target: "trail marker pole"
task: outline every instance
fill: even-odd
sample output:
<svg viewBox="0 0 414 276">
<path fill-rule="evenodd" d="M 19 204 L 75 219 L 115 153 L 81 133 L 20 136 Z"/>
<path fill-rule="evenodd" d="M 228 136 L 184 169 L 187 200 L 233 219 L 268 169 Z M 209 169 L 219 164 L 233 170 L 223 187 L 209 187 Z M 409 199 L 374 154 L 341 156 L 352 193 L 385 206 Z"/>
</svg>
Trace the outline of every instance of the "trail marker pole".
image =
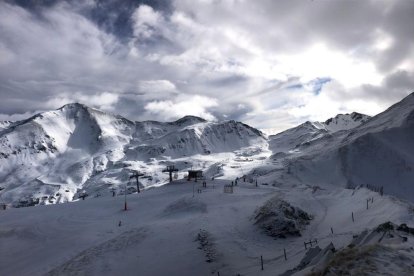
<svg viewBox="0 0 414 276">
<path fill-rule="evenodd" d="M 284 256 L 285 260 L 287 260 L 286 249 L 284 247 Z"/>
<path fill-rule="evenodd" d="M 333 232 L 333 228 L 331 226 L 331 233 L 334 234 Z"/>
<path fill-rule="evenodd" d="M 127 209 L 127 183 L 125 184 L 124 199 L 124 211 L 128 210 Z"/>
<path fill-rule="evenodd" d="M 354 215 L 352 211 L 352 220 L 354 223 Z"/>
<path fill-rule="evenodd" d="M 263 263 L 263 258 L 261 254 L 261 270 L 263 271 L 264 270 Z"/>
</svg>

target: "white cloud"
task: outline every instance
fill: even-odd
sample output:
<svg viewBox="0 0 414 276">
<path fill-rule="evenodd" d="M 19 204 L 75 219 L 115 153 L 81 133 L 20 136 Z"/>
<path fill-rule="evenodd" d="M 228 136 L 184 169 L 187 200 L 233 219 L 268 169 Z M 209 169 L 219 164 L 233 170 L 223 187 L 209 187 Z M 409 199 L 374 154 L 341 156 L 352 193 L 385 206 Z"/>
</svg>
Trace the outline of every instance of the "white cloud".
<svg viewBox="0 0 414 276">
<path fill-rule="evenodd" d="M 13 115 L 5 114 L 0 114 L 0 121 L 12 121 L 12 122 L 26 119 L 32 116 L 33 116 L 39 112 L 41 111 L 36 111 L 34 112 L 28 112 L 20 114 L 11 114 Z"/>
<path fill-rule="evenodd" d="M 54 108 L 62 106 L 68 103 L 78 102 L 93 107 L 110 111 L 114 110 L 113 106 L 117 103 L 120 95 L 108 92 L 97 93 L 91 95 L 78 92 L 72 94 L 63 96 L 54 97 L 44 103 L 46 108 Z"/>
<path fill-rule="evenodd" d="M 283 55 L 277 58 L 280 64 L 279 71 L 293 75 L 300 76 L 302 81 L 305 82 L 321 77 L 329 77 L 338 81 L 343 85 L 348 88 L 359 86 L 363 84 L 371 84 L 376 85 L 380 83 L 382 79 L 382 77 L 377 71 L 374 64 L 372 62 L 362 61 L 356 59 L 341 52 L 330 49 L 325 44 L 315 44 L 306 51 L 292 55 Z"/>
<path fill-rule="evenodd" d="M 139 38 L 149 38 L 158 31 L 157 29 L 163 22 L 163 17 L 151 7 L 146 5 L 141 5 L 133 12 L 132 19 L 134 23 L 133 27 L 134 35 Z"/>
<path fill-rule="evenodd" d="M 375 115 L 385 110 L 386 106 L 385 104 L 377 101 L 368 101 L 365 99 L 357 96 L 346 99 L 348 95 L 357 94 L 361 92 L 359 88 L 349 90 L 337 81 L 331 81 L 324 85 L 319 94 L 312 93 L 311 91 L 302 94 L 301 102 L 294 105 L 289 108 L 289 114 L 297 118 L 302 118 L 303 120 L 320 121 L 324 121 L 329 118 L 333 117 L 340 113 L 360 112 L 369 115 Z"/>
<path fill-rule="evenodd" d="M 217 119 L 208 111 L 209 108 L 218 106 L 218 101 L 215 99 L 203 96 L 197 95 L 182 95 L 175 100 L 157 101 L 150 102 L 144 107 L 149 113 L 165 120 L 174 120 L 182 117 L 186 115 L 190 115 L 197 116 L 204 118 L 208 120 L 213 120 Z"/>
<path fill-rule="evenodd" d="M 140 81 L 139 86 L 139 90 L 143 92 L 154 93 L 169 93 L 176 92 L 176 86 L 171 81 L 165 80 L 146 80 L 144 81 Z"/>
<path fill-rule="evenodd" d="M 122 0 L 108 12 L 102 12 L 94 2 L 67 1 L 34 10 L 0 2 L 0 113 L 13 114 L 56 108 L 68 102 L 78 101 L 121 114 L 129 118 L 170 120 L 189 114 L 205 117 L 209 119 L 220 118 L 243 120 L 257 127 L 283 129 L 309 119 L 324 120 L 341 112 L 359 111 L 373 115 L 412 91 L 414 44 L 412 33 L 413 1 L 295 1 L 209 1 L 173 0 L 168 10 L 142 5 L 126 10 Z M 315 92 L 308 82 L 322 76 L 333 80 Z M 104 26 L 125 23 L 124 35 Z"/>
</svg>

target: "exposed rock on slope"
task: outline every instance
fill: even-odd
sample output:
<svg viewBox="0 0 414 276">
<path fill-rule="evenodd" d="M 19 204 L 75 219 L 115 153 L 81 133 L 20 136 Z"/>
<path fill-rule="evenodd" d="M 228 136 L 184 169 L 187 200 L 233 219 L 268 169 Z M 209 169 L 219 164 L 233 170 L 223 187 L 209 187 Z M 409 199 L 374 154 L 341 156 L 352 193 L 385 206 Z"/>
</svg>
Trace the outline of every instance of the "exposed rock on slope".
<svg viewBox="0 0 414 276">
<path fill-rule="evenodd" d="M 263 206 L 256 210 L 254 217 L 254 223 L 262 229 L 269 235 L 276 238 L 285 238 L 289 236 L 301 236 L 300 231 L 312 220 L 312 216 L 301 209 L 297 207 L 292 206 L 287 202 L 277 197 L 274 197 L 267 201 Z"/>
<path fill-rule="evenodd" d="M 350 114 L 340 114 L 334 117 L 327 120 L 323 123 L 324 128 L 327 130 L 332 133 L 335 132 L 344 130 L 348 130 L 356 127 L 366 122 L 371 118 L 370 116 L 355 112 L 354 112 Z"/>
<path fill-rule="evenodd" d="M 413 247 L 414 237 L 410 232 L 409 227 L 405 224 L 398 226 L 390 222 L 387 222 L 370 231 L 366 230 L 354 238 L 347 248 L 336 251 L 332 243 L 324 249 L 317 247 L 309 249 L 305 256 L 298 267 L 292 270 L 286 272 L 282 275 L 295 275 L 294 273 L 301 271 L 301 275 L 380 275 L 414 275 L 414 269 L 412 261 L 414 255 Z"/>
</svg>

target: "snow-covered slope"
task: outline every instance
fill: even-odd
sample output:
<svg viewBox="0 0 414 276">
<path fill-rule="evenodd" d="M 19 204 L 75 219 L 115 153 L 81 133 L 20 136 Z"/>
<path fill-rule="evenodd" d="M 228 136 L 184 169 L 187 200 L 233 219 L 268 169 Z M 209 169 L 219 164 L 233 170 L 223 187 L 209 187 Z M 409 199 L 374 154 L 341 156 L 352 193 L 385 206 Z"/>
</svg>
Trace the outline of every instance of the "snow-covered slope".
<svg viewBox="0 0 414 276">
<path fill-rule="evenodd" d="M 298 126 L 275 135 L 271 135 L 269 138 L 270 149 L 275 153 L 282 152 L 286 152 L 292 150 L 294 150 L 302 145 L 308 145 L 313 141 L 340 131 L 348 130 L 356 127 L 364 123 L 369 120 L 370 116 L 354 112 L 350 114 L 340 114 L 323 122 L 312 122 L 308 121 Z"/>
<path fill-rule="evenodd" d="M 324 248 L 332 243 L 339 252 L 349 244 L 355 236 L 368 229 L 373 230 L 380 224 L 389 220 L 397 224 L 406 223 L 412 227 L 413 213 L 409 213 L 409 206 L 388 196 L 381 196 L 366 189 L 346 190 L 339 187 L 330 187 L 324 190 L 302 185 L 296 187 L 286 178 L 284 187 L 276 187 L 240 181 L 231 194 L 222 192 L 224 185 L 230 185 L 230 180 L 207 180 L 207 187 L 203 187 L 201 182 L 181 180 L 158 188 L 127 196 L 128 211 L 122 211 L 125 196 L 104 197 L 64 204 L 24 208 L 15 208 L 0 212 L 0 275 L 38 276 L 45 275 L 138 275 L 146 276 L 174 275 L 278 275 L 297 266 L 316 244 L 304 248 L 304 242 L 317 239 L 319 247 Z M 273 203 L 266 218 L 280 220 L 279 212 L 284 214 L 284 221 L 288 226 L 291 219 L 290 205 L 297 207 L 312 215 L 313 219 L 302 228 L 299 235 L 273 238 L 267 235 L 256 221 L 257 211 L 269 207 L 269 201 Z M 398 233 L 408 237 L 408 242 L 404 243 L 401 238 L 396 238 L 392 248 L 379 259 L 391 265 L 404 249 L 408 258 L 401 259 L 409 268 L 412 264 L 413 251 L 408 248 L 413 245 L 414 236 Z M 379 275 L 364 265 L 356 275 Z M 383 274 L 392 275 L 394 267 L 380 267 Z M 373 197 L 373 201 L 366 210 L 366 199 Z M 279 204 L 275 196 L 290 204 Z M 261 269 L 261 255 L 264 262 L 264 270 Z M 359 259 L 346 258 L 348 263 Z M 193 194 L 193 189 L 203 192 Z M 355 221 L 350 220 L 353 211 Z M 317 264 L 321 264 L 321 258 L 317 258 Z M 376 240 L 374 245 L 382 245 Z"/>
<path fill-rule="evenodd" d="M 12 202 L 26 194 L 48 203 L 72 200 L 72 196 L 84 189 L 91 195 L 89 200 L 49 206 L 0 210 L 0 275 L 256 275 L 354 274 L 359 275 L 413 275 L 414 237 L 413 220 L 413 164 L 414 94 L 384 112 L 353 128 L 338 118 L 335 129 L 328 129 L 324 123 L 307 123 L 270 138 L 271 151 L 267 150 L 268 142 L 259 131 L 238 122 L 208 122 L 196 117 L 186 117 L 175 122 L 134 122 L 79 105 L 71 105 L 16 123 L 0 132 L 1 162 L 9 172 L 2 175 L 3 198 Z M 179 178 L 183 177 L 186 168 L 202 168 L 207 178 L 198 182 L 179 179 L 168 185 L 125 196 L 122 187 L 133 191 L 135 183 L 128 180 L 132 169 L 147 173 L 141 184 L 145 186 L 157 186 L 165 183 L 167 176 L 160 171 L 172 162 L 180 169 Z M 97 196 L 113 189 L 117 192 L 115 196 Z M 380 185 L 384 185 L 384 194 L 372 190 Z M 128 203 L 128 211 L 122 211 L 125 199 Z"/>
<path fill-rule="evenodd" d="M 302 181 L 317 181 L 321 183 L 353 187 L 360 185 L 368 185 L 377 189 L 383 187 L 384 192 L 409 200 L 414 200 L 414 187 L 411 182 L 414 177 L 414 124 L 414 94 L 411 94 L 400 102 L 362 124 L 349 130 L 336 132 L 322 138 L 298 145 L 294 153 L 285 158 L 284 162 L 290 163 L 288 171 L 296 176 Z"/>
<path fill-rule="evenodd" d="M 322 124 L 313 123 L 308 121 L 298 126 L 277 134 L 269 137 L 269 148 L 275 153 L 280 153 L 287 152 L 293 150 L 303 144 L 308 143 L 313 140 L 320 138 L 328 134 L 328 131 L 324 128 Z"/>
<path fill-rule="evenodd" d="M 0 131 L 1 131 L 9 127 L 13 122 L 9 121 L 0 121 Z"/>
<path fill-rule="evenodd" d="M 193 158 L 197 155 L 205 156 L 211 154 L 228 153 L 258 144 L 265 145 L 265 139 L 261 132 L 241 123 L 233 121 L 219 122 L 208 122 L 195 116 L 187 116 L 176 121 L 167 123 L 150 121 L 142 122 L 132 122 L 120 116 L 105 113 L 81 104 L 67 104 L 58 110 L 38 114 L 26 120 L 15 123 L 0 131 L 0 185 L 6 189 L 1 193 L 4 201 L 15 204 L 21 201 L 21 205 L 29 205 L 37 202 L 45 204 L 70 201 L 84 190 L 90 193 L 109 193 L 111 188 L 119 190 L 119 186 L 128 182 L 130 173 L 134 169 L 147 172 L 147 177 L 140 183 L 145 186 L 158 185 L 166 182 L 166 176 L 161 172 L 166 162 L 172 162 L 178 158 Z M 181 160 L 182 168 L 193 166 Z"/>
<path fill-rule="evenodd" d="M 364 123 L 370 119 L 371 117 L 367 115 L 362 114 L 355 112 L 354 112 L 350 114 L 339 114 L 333 118 L 331 118 L 327 120 L 323 123 L 324 128 L 330 132 L 332 133 L 335 132 L 343 130 L 348 130 L 356 127 Z"/>
</svg>

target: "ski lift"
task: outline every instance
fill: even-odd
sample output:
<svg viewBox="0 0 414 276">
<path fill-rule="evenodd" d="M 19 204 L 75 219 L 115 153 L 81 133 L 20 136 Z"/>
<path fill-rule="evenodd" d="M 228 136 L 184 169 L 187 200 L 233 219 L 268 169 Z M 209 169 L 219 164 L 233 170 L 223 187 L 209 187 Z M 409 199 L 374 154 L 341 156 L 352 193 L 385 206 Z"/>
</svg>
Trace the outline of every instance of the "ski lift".
<svg viewBox="0 0 414 276">
<path fill-rule="evenodd" d="M 88 197 L 88 192 L 87 194 L 86 190 L 83 190 L 79 195 L 78 197 L 83 199 L 81 200 L 85 200 L 86 197 Z M 52 196 L 49 197 L 49 202 L 55 198 Z"/>
</svg>

